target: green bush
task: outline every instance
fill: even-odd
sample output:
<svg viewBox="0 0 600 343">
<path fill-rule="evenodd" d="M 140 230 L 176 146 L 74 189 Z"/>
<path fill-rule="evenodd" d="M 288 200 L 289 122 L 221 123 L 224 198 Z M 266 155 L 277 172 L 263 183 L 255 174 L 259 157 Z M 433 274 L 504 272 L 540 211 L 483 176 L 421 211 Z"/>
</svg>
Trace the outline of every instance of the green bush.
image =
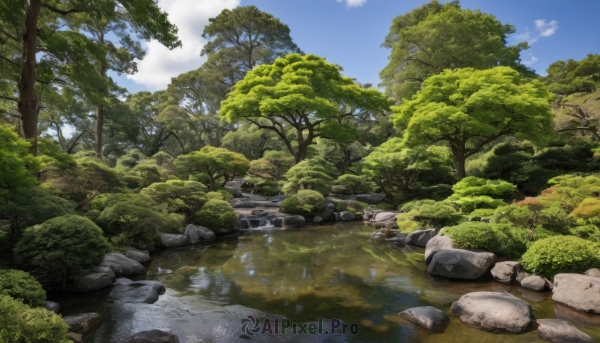
<svg viewBox="0 0 600 343">
<path fill-rule="evenodd" d="M 600 253 L 598 245 L 575 236 L 555 236 L 539 240 L 533 243 L 521 259 L 524 268 L 529 271 L 539 273 L 547 277 L 552 278 L 558 273 L 571 272 L 582 272 L 590 268 L 600 266 Z"/>
<path fill-rule="evenodd" d="M 26 343 L 68 343 L 72 341 L 68 338 L 68 330 L 69 326 L 64 322 L 60 316 L 44 308 L 31 308 L 20 301 L 5 295 L 0 294 L 0 335 L 0 342 L 13 343 L 21 342 Z"/>
<path fill-rule="evenodd" d="M 454 185 L 453 188 L 454 194 L 460 197 L 473 196 L 490 196 L 499 197 L 511 194 L 516 190 L 516 186 L 505 181 L 499 180 L 489 180 L 471 176 L 463 179 Z"/>
<path fill-rule="evenodd" d="M 370 205 L 366 204 L 366 203 L 355 200 L 344 200 L 340 201 L 336 201 L 336 211 L 339 212 L 345 211 L 349 211 L 355 214 L 360 214 L 362 215 L 364 210 L 370 208 Z"/>
<path fill-rule="evenodd" d="M 523 227 L 531 229 L 542 227 L 548 230 L 561 234 L 568 234 L 570 229 L 575 223 L 575 219 L 561 208 L 553 205 L 546 208 L 538 209 L 532 206 L 520 206 L 516 204 L 498 207 L 494 213 L 492 220 L 495 223 L 509 223 L 515 226 Z"/>
<path fill-rule="evenodd" d="M 98 265 L 103 260 L 105 253 L 110 249 L 107 240 L 103 237 L 101 229 L 87 218 L 75 215 L 67 215 L 51 219 L 41 224 L 26 229 L 22 237 L 17 244 L 14 251 L 16 263 L 26 266 L 33 265 L 38 266 L 49 272 L 62 275 L 64 280 L 72 273 Z"/>
<path fill-rule="evenodd" d="M 304 160 L 289 169 L 285 175 L 287 181 L 282 189 L 285 194 L 292 195 L 297 193 L 302 190 L 314 190 L 326 196 L 330 193 L 332 186 L 333 176 L 337 171 L 334 166 L 324 160 L 319 158 Z"/>
<path fill-rule="evenodd" d="M 44 306 L 46 297 L 45 291 L 42 288 L 41 284 L 26 272 L 19 270 L 8 270 L 0 269 L 0 295 L 5 295 L 10 296 L 15 299 L 21 299 L 26 304 L 32 307 Z"/>
<path fill-rule="evenodd" d="M 280 205 L 282 212 L 286 213 L 304 215 L 315 215 L 323 210 L 325 201 L 323 195 L 318 192 L 310 190 L 301 190 L 296 194 L 291 196 L 283 200 Z"/>
<path fill-rule="evenodd" d="M 507 204 L 502 200 L 492 198 L 488 196 L 467 196 L 459 198 L 453 198 L 452 202 L 453 202 L 461 206 L 461 213 L 470 213 L 477 209 L 494 209 Z"/>
<path fill-rule="evenodd" d="M 186 216 L 190 216 L 201 208 L 206 201 L 206 187 L 199 182 L 193 181 L 169 180 L 167 181 L 154 183 L 140 191 L 141 195 L 148 196 L 156 202 L 164 205 L 168 207 L 169 212 L 185 214 Z"/>
<path fill-rule="evenodd" d="M 229 191 L 222 189 L 220 189 L 216 191 L 221 194 L 223 197 L 223 199 L 221 200 L 228 201 L 229 201 L 233 199 L 235 197 Z"/>
<path fill-rule="evenodd" d="M 222 194 L 219 192 L 210 192 L 206 193 L 206 198 L 209 200 L 224 200 L 223 194 Z"/>
<path fill-rule="evenodd" d="M 463 218 L 453 207 L 446 203 L 438 202 L 429 203 L 424 203 L 419 206 L 415 206 L 408 214 L 415 220 L 421 223 L 425 226 L 442 227 L 449 225 L 457 225 Z"/>
<path fill-rule="evenodd" d="M 500 256 L 517 257 L 521 256 L 526 250 L 527 237 L 529 230 L 519 228 L 515 228 L 509 225 L 495 224 L 491 224 L 479 222 L 465 222 L 453 227 L 449 227 L 443 230 L 442 235 L 451 237 L 454 246 L 464 249 L 479 249 L 492 252 Z"/>
<path fill-rule="evenodd" d="M 469 215 L 468 219 L 471 221 L 479 221 L 484 218 L 488 219 L 492 218 L 495 213 L 496 210 L 492 209 L 477 209 L 472 212 Z"/>
<path fill-rule="evenodd" d="M 348 195 L 355 194 L 368 193 L 372 191 L 372 188 L 369 183 L 365 176 L 354 175 L 350 174 L 345 174 L 340 176 L 335 180 L 334 184 L 337 191 Z"/>
<path fill-rule="evenodd" d="M 214 231 L 224 228 L 230 231 L 234 227 L 238 220 L 238 216 L 234 211 L 233 207 L 227 202 L 222 200 L 209 200 L 202 208 L 201 210 L 196 213 L 194 222 L 198 225 L 204 226 Z"/>
</svg>

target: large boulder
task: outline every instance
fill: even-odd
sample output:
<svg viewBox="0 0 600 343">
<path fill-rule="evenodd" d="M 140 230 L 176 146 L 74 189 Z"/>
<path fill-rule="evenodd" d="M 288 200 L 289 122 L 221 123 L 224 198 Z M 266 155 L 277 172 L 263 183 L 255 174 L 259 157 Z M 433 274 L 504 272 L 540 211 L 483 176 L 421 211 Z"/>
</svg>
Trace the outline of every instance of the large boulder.
<svg viewBox="0 0 600 343">
<path fill-rule="evenodd" d="M 211 230 L 205 227 L 189 224 L 185 230 L 184 235 L 188 237 L 189 241 L 193 244 L 200 242 L 206 241 L 207 242 L 216 240 L 216 234 Z"/>
<path fill-rule="evenodd" d="M 122 343 L 179 343 L 179 340 L 177 336 L 171 333 L 155 329 L 155 330 L 144 331 L 135 334 L 125 339 Z M 194 342 L 198 342 L 198 340 L 194 340 Z"/>
<path fill-rule="evenodd" d="M 130 247 L 125 251 L 125 256 L 131 259 L 141 263 L 146 263 L 151 261 L 149 254 L 150 253 L 146 250 L 140 250 Z"/>
<path fill-rule="evenodd" d="M 529 290 L 538 292 L 546 290 L 547 285 L 546 284 L 546 280 L 543 278 L 537 275 L 530 275 L 532 276 L 528 276 L 521 280 L 521 287 L 522 287 Z"/>
<path fill-rule="evenodd" d="M 600 278 L 586 275 L 565 273 L 554 276 L 553 293 L 552 299 L 557 302 L 567 305 L 578 310 L 600 314 Z"/>
<path fill-rule="evenodd" d="M 381 203 L 379 202 L 383 201 L 386 196 L 385 194 L 379 193 L 372 193 L 368 194 L 359 194 L 355 196 L 355 199 L 362 202 L 375 205 Z"/>
<path fill-rule="evenodd" d="M 332 216 L 335 210 L 336 206 L 332 201 L 326 198 L 323 210 L 315 217 L 320 217 L 322 221 L 330 221 L 333 219 Z"/>
<path fill-rule="evenodd" d="M 178 234 L 169 234 L 165 233 L 160 236 L 162 245 L 167 248 L 174 248 L 187 246 L 191 244 L 190 240 L 186 235 Z"/>
<path fill-rule="evenodd" d="M 92 313 L 85 313 L 63 317 L 63 321 L 69 325 L 69 331 L 73 332 L 77 334 L 85 335 L 92 332 L 98 328 L 102 323 L 102 316 L 98 313 L 90 312 Z"/>
<path fill-rule="evenodd" d="M 303 216 L 290 214 L 281 213 L 277 217 L 273 218 L 272 223 L 276 227 L 287 227 L 298 228 L 303 226 L 306 224 L 306 220 Z"/>
<path fill-rule="evenodd" d="M 452 250 L 454 249 L 451 238 L 446 236 L 435 236 L 427 242 L 425 252 L 425 261 L 427 265 L 429 265 L 433 257 L 437 252 L 445 250 Z"/>
<path fill-rule="evenodd" d="M 594 343 L 594 340 L 588 335 L 578 329 L 568 321 L 560 319 L 537 319 L 538 329 L 538 333 L 541 338 L 550 342 L 563 343 Z"/>
<path fill-rule="evenodd" d="M 493 253 L 485 252 L 474 252 L 457 249 L 452 250 L 446 250 L 437 252 L 433 257 L 429 265 L 428 270 L 430 274 L 444 277 L 452 279 L 458 279 L 471 280 L 476 279 L 482 276 L 493 266 L 496 261 L 496 257 Z"/>
<path fill-rule="evenodd" d="M 119 277 L 123 276 L 121 265 L 118 264 L 113 262 L 106 262 L 106 260 L 100 264 L 101 267 L 105 267 L 111 269 L 111 271 L 113 271 L 115 277 Z"/>
<path fill-rule="evenodd" d="M 352 221 L 356 219 L 356 218 L 355 214 L 349 211 L 341 211 L 343 212 L 339 212 L 338 219 L 339 217 L 339 221 Z"/>
<path fill-rule="evenodd" d="M 59 313 L 60 309 L 60 305 L 58 303 L 51 301 L 46 301 L 45 307 L 46 309 L 55 313 Z"/>
<path fill-rule="evenodd" d="M 373 217 L 372 221 L 376 222 L 380 222 L 395 221 L 396 218 L 398 214 L 393 212 L 379 212 Z"/>
<path fill-rule="evenodd" d="M 226 187 L 222 189 L 226 191 L 229 193 L 235 198 L 244 198 L 244 196 L 239 188 L 236 188 Z"/>
<path fill-rule="evenodd" d="M 106 264 L 105 265 L 109 266 L 113 263 L 119 265 L 121 269 L 121 274 L 125 276 L 133 275 L 142 274 L 146 273 L 146 268 L 140 263 L 129 258 L 122 254 L 115 252 L 110 252 L 105 255 L 102 265 Z M 115 275 L 119 275 L 116 272 Z"/>
<path fill-rule="evenodd" d="M 119 278 L 114 284 L 114 286 L 109 295 L 108 300 L 110 302 L 133 303 L 143 303 L 152 304 L 158 300 L 159 296 L 165 293 L 166 291 L 165 287 L 160 282 L 146 280 L 134 281 L 124 278 Z"/>
<path fill-rule="evenodd" d="M 526 302 L 514 296 L 507 293 L 491 292 L 474 292 L 463 295 L 459 300 L 454 302 L 451 307 L 452 313 L 458 316 L 462 322 L 479 328 L 487 331 L 500 330 L 504 330 L 515 333 L 519 333 L 525 331 L 533 321 L 532 310 L 531 306 Z"/>
<path fill-rule="evenodd" d="M 111 276 L 105 273 L 92 273 L 76 278 L 75 282 L 66 289 L 78 292 L 89 292 L 97 290 L 111 286 L 113 282 Z"/>
<path fill-rule="evenodd" d="M 426 247 L 427 244 L 429 240 L 436 236 L 436 230 L 434 229 L 429 229 L 425 230 L 419 230 L 409 233 L 406 239 L 406 244 L 408 244 L 415 245 L 421 247 Z"/>
<path fill-rule="evenodd" d="M 401 317 L 420 326 L 424 327 L 431 330 L 442 330 L 449 321 L 449 319 L 445 313 L 438 309 L 434 307 L 430 306 L 425 306 L 423 307 L 417 307 L 408 309 L 400 313 Z"/>
<path fill-rule="evenodd" d="M 75 281 L 80 278 L 84 276 L 96 273 L 101 273 L 106 274 L 110 277 L 111 281 L 111 283 L 115 281 L 116 280 L 116 276 L 114 272 L 111 268 L 104 266 L 98 266 L 92 268 L 83 270 L 75 274 L 72 274 L 69 278 L 70 280 Z"/>
<path fill-rule="evenodd" d="M 516 261 L 505 261 L 503 262 L 499 262 L 495 264 L 491 271 L 492 277 L 497 281 L 501 283 L 508 284 L 514 283 L 515 281 L 520 282 L 525 275 L 525 273 L 520 263 Z"/>
</svg>

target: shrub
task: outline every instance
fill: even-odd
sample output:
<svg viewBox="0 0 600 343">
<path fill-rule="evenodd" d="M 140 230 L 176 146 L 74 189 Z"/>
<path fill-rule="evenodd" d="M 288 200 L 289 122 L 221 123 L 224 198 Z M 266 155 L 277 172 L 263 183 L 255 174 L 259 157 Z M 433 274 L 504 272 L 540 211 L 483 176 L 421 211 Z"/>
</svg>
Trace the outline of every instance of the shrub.
<svg viewBox="0 0 600 343">
<path fill-rule="evenodd" d="M 230 230 L 234 227 L 238 220 L 238 217 L 233 208 L 228 202 L 221 200 L 209 200 L 195 216 L 195 224 L 204 226 L 214 231 L 224 228 Z"/>
<path fill-rule="evenodd" d="M 224 200 L 224 195 L 219 192 L 209 192 L 207 193 L 206 194 L 206 198 L 209 200 Z"/>
<path fill-rule="evenodd" d="M 470 176 L 463 179 L 454 185 L 453 188 L 454 193 L 460 197 L 473 196 L 503 196 L 516 191 L 516 186 L 505 181 L 499 180 L 489 180 Z"/>
<path fill-rule="evenodd" d="M 600 264 L 600 254 L 598 245 L 575 236 L 555 236 L 539 240 L 533 243 L 521 259 L 524 268 L 529 271 L 539 273 L 550 278 L 554 277 L 556 274 L 566 272 L 581 272 L 593 267 L 598 267 Z"/>
<path fill-rule="evenodd" d="M 435 202 L 431 203 L 424 203 L 420 206 L 416 206 L 408 213 L 415 220 L 427 226 L 442 227 L 448 225 L 455 225 L 459 223 L 463 217 L 451 206 L 448 204 L 440 202 Z"/>
<path fill-rule="evenodd" d="M 41 284 L 26 272 L 19 270 L 8 270 L 0 269 L 0 295 L 5 295 L 10 296 L 15 299 L 21 299 L 26 304 L 32 307 L 44 306 L 46 297 L 45 291 L 42 288 Z"/>
<path fill-rule="evenodd" d="M 354 200 L 343 200 L 341 201 L 337 201 L 336 204 L 336 211 L 339 212 L 345 211 L 349 211 L 355 214 L 360 214 L 362 215 L 364 210 L 369 208 L 370 206 L 366 203 Z"/>
<path fill-rule="evenodd" d="M 572 213 L 573 217 L 588 219 L 592 217 L 596 217 L 600 215 L 600 200 L 593 198 L 586 198 L 578 205 Z"/>
<path fill-rule="evenodd" d="M 479 221 L 484 218 L 488 219 L 492 218 L 496 210 L 492 209 L 477 209 L 472 212 L 469 215 L 468 219 L 471 221 Z"/>
<path fill-rule="evenodd" d="M 361 176 L 349 174 L 345 174 L 340 176 L 335 180 L 334 184 L 338 187 L 335 188 L 345 194 L 353 194 L 368 193 L 372 190 L 365 176 Z"/>
<path fill-rule="evenodd" d="M 221 189 L 220 189 L 216 191 L 218 192 L 216 193 L 220 193 L 222 196 L 224 201 L 229 201 L 233 199 L 235 197 L 229 191 Z"/>
<path fill-rule="evenodd" d="M 453 202 L 461 206 L 461 213 L 470 213 L 477 209 L 494 209 L 507 204 L 502 200 L 492 198 L 488 196 L 465 196 L 467 197 L 455 198 L 451 197 Z"/>
<path fill-rule="evenodd" d="M 526 245 L 528 230 L 520 228 L 514 228 L 509 225 L 493 224 L 478 222 L 466 222 L 455 226 L 446 228 L 441 235 L 450 236 L 455 247 L 466 249 L 479 249 L 492 252 L 498 255 L 502 255 L 510 257 L 520 257 L 526 250 Z"/>
<path fill-rule="evenodd" d="M 398 230 L 403 233 L 408 233 L 416 231 L 421 229 L 420 223 L 414 220 L 413 219 L 408 213 L 402 213 L 397 216 L 396 221 L 396 222 L 398 226 Z"/>
<path fill-rule="evenodd" d="M 52 273 L 60 273 L 65 281 L 68 275 L 99 264 L 102 260 L 109 247 L 107 240 L 102 236 L 102 230 L 95 224 L 87 218 L 75 215 L 67 215 L 51 219 L 41 224 L 26 229 L 22 237 L 15 247 L 15 257 L 17 264 L 28 265 L 32 264 Z"/>
<path fill-rule="evenodd" d="M 181 213 L 190 216 L 199 210 L 206 201 L 206 187 L 199 182 L 195 181 L 169 180 L 168 181 L 155 183 L 141 190 L 140 194 L 152 198 L 155 202 L 168 206 L 169 212 L 176 213 Z"/>
<path fill-rule="evenodd" d="M 69 326 L 64 322 L 60 316 L 44 308 L 32 308 L 8 296 L 0 294 L 0 334 L 0 342 L 51 343 L 67 343 L 72 341 L 68 337 L 68 330 Z"/>
<path fill-rule="evenodd" d="M 322 211 L 324 207 L 324 198 L 322 194 L 318 192 L 310 190 L 301 190 L 296 194 L 291 196 L 285 199 L 281 202 L 280 206 L 283 212 L 286 213 L 304 215 L 313 215 Z"/>
<path fill-rule="evenodd" d="M 285 194 L 292 195 L 297 193 L 301 190 L 313 190 L 319 192 L 325 196 L 329 194 L 331 190 L 333 178 L 332 176 L 337 172 L 334 166 L 319 157 L 314 159 L 304 160 L 292 167 L 286 172 L 285 176 L 287 180 L 282 189 Z"/>
</svg>

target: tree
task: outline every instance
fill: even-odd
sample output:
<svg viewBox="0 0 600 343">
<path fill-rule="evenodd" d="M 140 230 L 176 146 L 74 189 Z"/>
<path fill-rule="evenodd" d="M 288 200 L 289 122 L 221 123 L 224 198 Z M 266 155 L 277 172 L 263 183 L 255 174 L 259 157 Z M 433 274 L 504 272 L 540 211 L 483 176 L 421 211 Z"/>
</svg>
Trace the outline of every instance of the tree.
<svg viewBox="0 0 600 343">
<path fill-rule="evenodd" d="M 340 68 L 315 55 L 290 54 L 284 58 L 279 58 L 272 64 L 259 66 L 249 72 L 244 79 L 238 82 L 226 100 L 221 105 L 220 115 L 231 123 L 245 118 L 260 128 L 274 131 L 283 142 L 298 163 L 305 159 L 308 147 L 319 137 L 353 141 L 353 136 L 348 133 L 349 127 L 342 123 L 344 118 L 353 116 L 362 111 L 383 112 L 389 108 L 387 99 L 376 89 L 363 89 L 351 79 L 341 75 Z"/>
<path fill-rule="evenodd" d="M 391 50 L 388 64 L 380 73 L 382 85 L 386 87 L 386 93 L 399 101 L 410 98 L 417 91 L 424 80 L 447 69 L 466 68 L 485 69 L 500 65 L 509 66 L 528 76 L 532 76 L 536 74 L 520 63 L 520 52 L 529 47 L 525 41 L 514 46 L 507 46 L 507 37 L 515 32 L 514 26 L 502 23 L 493 16 L 479 11 L 463 10 L 457 0 L 441 4 L 434 0 L 408 13 L 395 18 L 382 46 Z"/>
<path fill-rule="evenodd" d="M 241 153 L 249 159 L 254 160 L 262 158 L 269 151 L 281 150 L 283 146 L 273 131 L 261 129 L 250 123 L 244 123 L 235 130 L 227 133 L 223 138 L 222 143 L 222 147 L 232 151 Z"/>
<path fill-rule="evenodd" d="M 0 125 L 0 196 L 10 190 L 18 189 L 22 187 L 29 187 L 36 184 L 36 179 L 33 172 L 38 171 L 43 168 L 42 160 L 27 153 L 31 145 L 22 139 L 10 128 L 6 126 Z"/>
<path fill-rule="evenodd" d="M 284 193 L 290 195 L 298 193 L 301 190 L 314 190 L 326 196 L 330 193 L 334 179 L 333 176 L 338 173 L 334 166 L 322 159 L 318 158 L 313 158 L 315 159 L 304 160 L 290 168 L 285 174 L 287 181 L 283 187 Z"/>
<path fill-rule="evenodd" d="M 250 162 L 250 167 L 247 173 L 248 176 L 244 179 L 245 183 L 253 186 L 253 190 L 252 193 L 259 193 L 266 188 L 267 192 L 273 191 L 275 189 L 277 190 L 276 194 L 279 193 L 278 187 L 278 183 L 285 180 L 284 174 L 293 166 L 294 160 L 292 156 L 281 151 L 266 151 L 264 157 Z"/>
<path fill-rule="evenodd" d="M 249 168 L 249 161 L 241 154 L 229 151 L 228 149 L 206 146 L 198 151 L 185 155 L 179 156 L 175 161 L 175 165 L 181 170 L 189 174 L 196 173 L 203 173 L 207 175 L 209 180 L 209 191 L 217 191 L 217 181 L 221 179 L 223 187 L 229 181 L 238 176 L 244 175 Z"/>
<path fill-rule="evenodd" d="M 157 182 L 141 190 L 140 194 L 151 198 L 158 203 L 166 205 L 171 213 L 182 213 L 186 215 L 189 220 L 194 213 L 200 209 L 203 204 L 207 201 L 206 192 L 206 187 L 200 183 L 195 181 L 169 180 L 165 182 Z"/>
<path fill-rule="evenodd" d="M 560 60 L 551 64 L 548 68 L 545 80 L 551 91 L 562 95 L 566 95 L 578 92 L 594 92 L 600 84 L 600 54 L 590 54 L 579 62 L 572 59 L 566 61 Z"/>
<path fill-rule="evenodd" d="M 518 72 L 508 67 L 496 67 L 488 70 L 477 70 L 470 68 L 454 70 L 447 70 L 426 80 L 422 88 L 412 99 L 395 108 L 393 117 L 394 123 L 398 129 L 404 129 L 404 142 L 411 145 L 432 144 L 445 141 L 453 152 L 457 180 L 465 177 L 465 159 L 481 150 L 487 145 L 501 137 L 513 136 L 539 143 L 554 136 L 553 121 L 549 103 L 551 95 L 539 81 L 523 79 Z"/>
</svg>

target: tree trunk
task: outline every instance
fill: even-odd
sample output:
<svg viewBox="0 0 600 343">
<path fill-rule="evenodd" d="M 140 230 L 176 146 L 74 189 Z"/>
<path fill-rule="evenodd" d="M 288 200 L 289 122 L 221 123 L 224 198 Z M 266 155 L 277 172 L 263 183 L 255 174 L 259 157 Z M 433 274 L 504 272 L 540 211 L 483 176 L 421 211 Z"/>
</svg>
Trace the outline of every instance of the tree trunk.
<svg viewBox="0 0 600 343">
<path fill-rule="evenodd" d="M 23 34 L 23 44 L 21 60 L 21 68 L 20 79 L 18 84 L 19 94 L 19 98 L 18 107 L 21 118 L 21 131 L 24 138 L 31 141 L 32 145 L 29 152 L 37 156 L 37 138 L 38 134 L 37 130 L 39 109 L 39 100 L 35 92 L 35 85 L 36 79 L 35 75 L 36 61 L 36 51 L 37 29 L 38 19 L 41 8 L 41 0 L 30 0 L 27 9 Z"/>
<path fill-rule="evenodd" d="M 104 109 L 104 105 L 98 105 L 97 108 L 97 115 L 95 133 L 95 147 L 96 155 L 98 158 L 102 158 L 103 138 L 102 139 L 103 129 Z"/>
<path fill-rule="evenodd" d="M 455 165 L 456 173 L 456 177 L 458 181 L 459 181 L 466 177 L 465 162 L 466 158 L 465 157 L 465 144 L 464 142 L 460 142 L 451 150 L 453 150 Z"/>
<path fill-rule="evenodd" d="M 209 191 L 216 191 L 215 181 L 213 175 L 209 173 L 207 173 L 207 174 L 209 178 L 209 184 L 210 188 Z"/>
</svg>

